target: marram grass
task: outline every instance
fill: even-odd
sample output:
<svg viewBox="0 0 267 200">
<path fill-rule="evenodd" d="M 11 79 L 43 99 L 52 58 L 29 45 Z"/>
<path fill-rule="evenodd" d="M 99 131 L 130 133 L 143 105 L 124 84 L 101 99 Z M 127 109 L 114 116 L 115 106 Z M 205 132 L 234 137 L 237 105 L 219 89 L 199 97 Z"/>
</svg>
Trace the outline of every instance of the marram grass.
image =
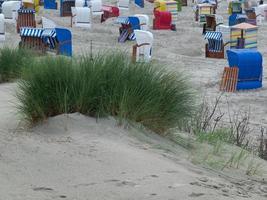
<svg viewBox="0 0 267 200">
<path fill-rule="evenodd" d="M 14 48 L 16 49 L 12 49 L 7 47 L 4 47 L 0 49 L 0 83 L 3 82 L 7 82 L 11 81 L 20 77 L 23 66 L 24 67 L 29 63 L 31 62 L 33 55 L 29 50 Z"/>
<path fill-rule="evenodd" d="M 194 108 L 193 96 L 190 87 L 183 75 L 167 71 L 151 63 L 131 63 L 129 59 L 122 53 L 108 53 L 95 56 L 93 60 L 88 56 L 81 57 L 80 61 L 63 57 L 46 57 L 36 60 L 23 71 L 23 78 L 19 83 L 18 97 L 20 104 L 19 108 L 21 112 L 30 122 L 36 122 L 58 114 L 78 112 L 90 116 L 98 117 L 111 115 L 123 119 L 143 124 L 146 127 L 158 133 L 162 133 L 168 129 L 174 127 L 180 122 L 189 116 Z"/>
</svg>

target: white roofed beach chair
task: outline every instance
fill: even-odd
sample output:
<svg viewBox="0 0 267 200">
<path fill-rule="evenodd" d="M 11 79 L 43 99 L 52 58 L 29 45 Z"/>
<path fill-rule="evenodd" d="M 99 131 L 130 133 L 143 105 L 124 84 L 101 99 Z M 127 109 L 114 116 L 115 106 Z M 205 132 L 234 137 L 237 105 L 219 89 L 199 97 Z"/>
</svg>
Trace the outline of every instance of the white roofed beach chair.
<svg viewBox="0 0 267 200">
<path fill-rule="evenodd" d="M 91 17 L 90 8 L 86 7 L 72 7 L 71 10 L 72 10 L 71 27 L 73 24 L 77 27 L 87 28 L 91 28 Z"/>
<path fill-rule="evenodd" d="M 2 14 L 4 14 L 5 20 L 15 23 L 16 21 L 17 16 L 17 12 L 21 7 L 21 1 L 5 1 L 2 5 Z"/>
<path fill-rule="evenodd" d="M 153 40 L 154 40 L 153 35 L 151 32 L 142 30 L 134 30 L 134 31 L 136 38 L 136 45 L 133 46 L 133 51 L 132 58 L 133 62 L 138 62 L 142 61 L 147 62 L 151 60 L 151 56 Z"/>
</svg>

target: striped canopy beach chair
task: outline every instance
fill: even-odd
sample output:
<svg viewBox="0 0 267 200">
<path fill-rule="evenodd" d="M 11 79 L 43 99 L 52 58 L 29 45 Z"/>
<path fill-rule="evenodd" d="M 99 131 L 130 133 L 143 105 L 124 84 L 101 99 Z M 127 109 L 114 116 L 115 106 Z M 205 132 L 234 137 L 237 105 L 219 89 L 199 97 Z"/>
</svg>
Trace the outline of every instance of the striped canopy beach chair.
<svg viewBox="0 0 267 200">
<path fill-rule="evenodd" d="M 36 28 L 31 28 L 23 27 L 20 32 L 21 40 L 21 41 L 19 45 L 20 48 L 25 48 L 32 49 L 42 54 L 46 53 L 47 51 L 51 51 L 57 54 L 65 55 L 68 56 L 72 56 L 72 48 L 71 33 L 69 30 L 61 28 L 48 29 Z"/>
<path fill-rule="evenodd" d="M 205 23 L 206 21 L 206 15 L 211 15 L 215 14 L 216 10 L 214 5 L 212 4 L 206 3 L 202 3 L 204 4 L 198 4 L 195 8 L 195 21 L 201 24 Z"/>
<path fill-rule="evenodd" d="M 224 58 L 224 46 L 228 44 L 229 43 L 225 43 L 225 45 L 223 41 L 223 36 L 221 32 L 215 31 L 207 31 L 205 35 L 205 39 L 209 42 L 205 44 L 205 56 L 211 58 Z"/>
<path fill-rule="evenodd" d="M 246 23 L 242 23 L 231 27 L 230 39 L 231 45 L 230 47 L 233 48 L 241 49 L 245 48 L 246 49 L 257 48 L 257 32 L 258 28 L 257 26 Z"/>
<path fill-rule="evenodd" d="M 18 10 L 17 27 L 17 33 L 21 32 L 20 31 L 20 28 L 23 27 L 30 27 L 35 28 L 36 26 L 35 14 L 35 10 L 33 9 L 20 9 Z"/>
</svg>

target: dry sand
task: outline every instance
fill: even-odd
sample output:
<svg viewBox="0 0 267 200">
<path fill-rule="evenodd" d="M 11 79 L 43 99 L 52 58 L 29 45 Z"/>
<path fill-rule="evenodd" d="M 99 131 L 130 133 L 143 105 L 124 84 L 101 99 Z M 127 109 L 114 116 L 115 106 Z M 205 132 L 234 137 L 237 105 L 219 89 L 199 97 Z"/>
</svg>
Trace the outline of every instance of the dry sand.
<svg viewBox="0 0 267 200">
<path fill-rule="evenodd" d="M 148 135 L 133 129 L 127 130 L 116 126 L 114 119 L 97 120 L 76 114 L 57 116 L 29 130 L 22 125 L 15 106 L 16 101 L 14 95 L 16 88 L 16 84 L 0 84 L 0 196 L 0 200 L 22 200 L 65 199 L 74 200 L 97 199 L 101 200 L 120 199 L 201 199 L 205 200 L 214 199 L 252 199 L 259 200 L 267 199 L 267 185 L 262 183 L 250 180 L 245 177 L 231 176 L 221 173 L 215 172 L 192 165 L 188 160 L 188 152 L 156 135 Z M 191 6 L 183 7 L 183 10 L 179 15 L 177 25 L 177 32 L 169 31 L 156 31 L 152 30 L 155 40 L 153 47 L 153 59 L 165 65 L 171 70 L 183 71 L 189 75 L 193 88 L 208 99 L 213 99 L 219 95 L 218 85 L 223 68 L 227 64 L 227 60 L 204 59 L 204 41 L 201 35 L 202 30 L 193 20 L 193 12 Z M 93 53 L 103 50 L 118 48 L 130 53 L 133 42 L 128 42 L 121 44 L 117 43 L 118 31 L 118 26 L 113 23 L 114 19 L 110 19 L 100 25 L 100 17 L 94 17 L 92 29 L 88 30 L 77 28 L 72 28 L 73 40 L 73 51 L 76 56 L 90 51 L 90 40 L 93 40 Z M 226 99 L 230 102 L 232 108 L 237 110 L 250 108 L 252 123 L 257 127 L 267 125 L 267 100 L 266 79 L 264 75 L 264 85 L 263 89 L 223 95 L 222 111 L 226 113 L 227 109 Z M 59 11 L 46 11 L 40 11 L 40 16 L 42 15 L 54 20 L 58 25 L 70 28 L 70 17 L 60 18 Z M 267 28 L 265 24 L 259 28 L 259 50 L 266 59 L 267 53 L 265 46 L 267 38 Z M 7 28 L 7 40 L 3 45 L 16 46 L 19 41 L 19 37 L 15 32 L 14 26 L 9 24 Z M 130 14 L 141 13 L 148 14 L 152 23 L 152 4 L 145 2 L 145 9 L 141 9 L 131 5 Z M 226 3 L 224 2 L 220 5 L 218 13 L 223 15 L 226 20 Z M 122 13 L 127 15 L 127 11 Z"/>
<path fill-rule="evenodd" d="M 201 199 L 205 200 L 222 199 L 247 199 L 264 200 L 267 196 L 267 183 L 254 181 L 244 176 L 230 176 L 224 173 L 214 172 L 191 164 L 188 160 L 188 152 L 176 145 L 154 134 L 147 134 L 137 130 L 118 127 L 114 119 L 102 119 L 98 120 L 78 114 L 62 115 L 51 118 L 31 129 L 27 129 L 21 124 L 14 107 L 16 103 L 14 96 L 16 84 L 0 84 L 0 111 L 1 115 L 0 120 L 0 199 L 7 200 L 22 200 L 67 199 L 72 200 L 97 199 L 101 200 L 150 199 L 174 199 Z"/>
</svg>

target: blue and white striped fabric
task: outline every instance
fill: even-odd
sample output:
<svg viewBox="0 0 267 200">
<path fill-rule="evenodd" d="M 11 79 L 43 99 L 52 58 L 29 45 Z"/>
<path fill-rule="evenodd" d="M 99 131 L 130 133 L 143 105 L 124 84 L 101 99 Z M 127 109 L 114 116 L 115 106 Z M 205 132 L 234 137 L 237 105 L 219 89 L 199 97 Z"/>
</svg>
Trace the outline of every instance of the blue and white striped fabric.
<svg viewBox="0 0 267 200">
<path fill-rule="evenodd" d="M 27 13 L 31 14 L 34 14 L 35 12 L 35 10 L 33 9 L 20 9 L 19 8 L 18 13 L 24 13 L 29 14 Z"/>
<path fill-rule="evenodd" d="M 223 43 L 222 34 L 223 33 L 219 32 L 215 31 L 216 32 L 207 31 L 205 35 L 205 39 L 209 40 L 208 41 L 208 47 L 209 51 L 216 52 L 220 52 L 222 48 Z"/>
<path fill-rule="evenodd" d="M 115 23 L 120 24 L 129 24 L 129 20 L 128 17 L 124 17 L 120 16 L 116 19 Z"/>
<path fill-rule="evenodd" d="M 44 42 L 49 45 L 50 48 L 54 49 L 56 45 L 57 42 L 56 33 L 55 29 L 44 29 L 42 34 L 41 36 L 43 40 L 43 42 Z"/>
<path fill-rule="evenodd" d="M 23 37 L 41 37 L 43 32 L 43 29 L 38 28 L 34 28 L 22 27 L 20 30 L 20 36 Z"/>
</svg>

